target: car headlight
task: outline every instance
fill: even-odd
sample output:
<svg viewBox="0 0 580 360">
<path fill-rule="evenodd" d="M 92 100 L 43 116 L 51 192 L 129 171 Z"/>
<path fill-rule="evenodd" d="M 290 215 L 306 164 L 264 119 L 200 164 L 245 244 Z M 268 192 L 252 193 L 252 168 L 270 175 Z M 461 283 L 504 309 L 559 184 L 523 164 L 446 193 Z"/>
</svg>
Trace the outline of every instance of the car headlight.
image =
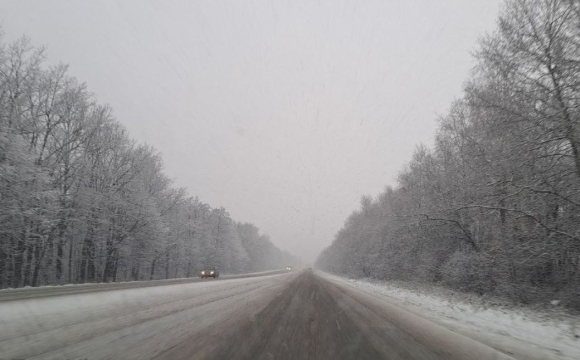
<svg viewBox="0 0 580 360">
<path fill-rule="evenodd" d="M 214 273 L 214 271 L 211 271 L 210 274 L 213 275 Z"/>
<path fill-rule="evenodd" d="M 202 271 L 201 274 L 204 275 L 205 273 L 205 271 Z"/>
</svg>

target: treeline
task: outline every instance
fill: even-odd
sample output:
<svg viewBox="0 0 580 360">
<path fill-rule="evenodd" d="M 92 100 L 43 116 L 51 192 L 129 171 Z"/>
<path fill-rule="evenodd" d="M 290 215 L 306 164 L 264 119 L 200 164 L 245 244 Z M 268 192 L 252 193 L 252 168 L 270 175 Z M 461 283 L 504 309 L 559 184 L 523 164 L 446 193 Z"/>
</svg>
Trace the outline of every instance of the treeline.
<svg viewBox="0 0 580 360">
<path fill-rule="evenodd" d="M 453 104 L 449 113 L 441 119 L 433 148 L 418 147 L 410 163 L 400 174 L 396 188 L 388 188 L 375 199 L 363 196 L 361 208 L 350 216 L 330 247 L 319 256 L 316 265 L 321 269 L 343 275 L 441 284 L 450 288 L 483 294 L 499 294 L 524 303 L 560 300 L 568 307 L 580 310 L 580 2 L 576 0 L 509 0 L 503 6 L 496 31 L 482 38 L 476 56 L 477 64 L 466 86 L 462 98 Z"/>
<path fill-rule="evenodd" d="M 235 223 L 224 208 L 213 208 L 173 186 L 171 181 L 163 172 L 162 158 L 154 148 L 136 143 L 114 118 L 108 106 L 97 103 L 84 84 L 67 74 L 67 65 L 44 66 L 43 50 L 32 47 L 28 39 L 23 38 L 9 45 L 0 39 L 0 288 L 71 283 L 123 281 L 197 276 L 197 272 L 204 267 L 217 266 L 226 274 L 280 268 L 296 261 L 291 255 L 278 249 L 252 225 Z"/>
</svg>

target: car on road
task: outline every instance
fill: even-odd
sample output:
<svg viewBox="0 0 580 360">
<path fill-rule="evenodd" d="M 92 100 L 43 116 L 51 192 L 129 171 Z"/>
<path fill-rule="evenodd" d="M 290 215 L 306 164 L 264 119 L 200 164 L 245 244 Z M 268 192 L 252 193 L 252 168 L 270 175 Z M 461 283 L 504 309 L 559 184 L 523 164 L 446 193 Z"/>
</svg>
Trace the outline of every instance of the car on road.
<svg viewBox="0 0 580 360">
<path fill-rule="evenodd" d="M 291 266 L 287 266 L 286 269 L 288 271 L 292 271 L 294 268 Z"/>
<path fill-rule="evenodd" d="M 200 275 L 201 278 L 209 278 L 207 277 L 219 278 L 219 270 L 216 268 L 209 268 L 211 269 L 207 269 L 201 270 Z"/>
</svg>

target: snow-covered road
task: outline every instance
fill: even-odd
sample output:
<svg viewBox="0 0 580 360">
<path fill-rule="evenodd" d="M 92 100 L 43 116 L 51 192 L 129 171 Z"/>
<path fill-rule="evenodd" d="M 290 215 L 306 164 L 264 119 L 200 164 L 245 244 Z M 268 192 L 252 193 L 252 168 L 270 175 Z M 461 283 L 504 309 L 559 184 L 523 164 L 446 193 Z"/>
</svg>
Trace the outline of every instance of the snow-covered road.
<svg viewBox="0 0 580 360">
<path fill-rule="evenodd" d="M 509 357 L 475 341 L 452 332 L 425 319 L 364 292 L 305 270 L 275 275 L 149 287 L 124 289 L 0 302 L 0 359 L 283 359 L 509 359 Z"/>
</svg>

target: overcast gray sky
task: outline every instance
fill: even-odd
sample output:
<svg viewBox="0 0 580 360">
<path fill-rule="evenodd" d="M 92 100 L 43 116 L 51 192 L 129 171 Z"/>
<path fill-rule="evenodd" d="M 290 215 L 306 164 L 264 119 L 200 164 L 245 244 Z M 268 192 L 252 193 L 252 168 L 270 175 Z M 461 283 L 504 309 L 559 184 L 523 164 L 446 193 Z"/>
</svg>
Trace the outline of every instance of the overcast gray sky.
<svg viewBox="0 0 580 360">
<path fill-rule="evenodd" d="M 153 145 L 164 154 L 167 174 L 213 207 L 225 206 L 235 220 L 252 222 L 269 234 L 275 244 L 310 261 L 330 242 L 364 194 L 375 195 L 394 181 L 418 143 L 430 144 L 435 132 L 437 115 L 446 112 L 454 98 L 460 97 L 462 85 L 474 63 L 471 54 L 476 47 L 478 37 L 494 29 L 500 0 L 300 1 L 200 1 L 182 0 L 16 1 L 0 0 L 0 20 L 8 40 L 26 33 L 36 45 L 46 45 L 50 63 L 63 62 L 71 65 L 71 74 L 86 82 L 101 103 L 109 103 L 136 140 Z"/>
</svg>

